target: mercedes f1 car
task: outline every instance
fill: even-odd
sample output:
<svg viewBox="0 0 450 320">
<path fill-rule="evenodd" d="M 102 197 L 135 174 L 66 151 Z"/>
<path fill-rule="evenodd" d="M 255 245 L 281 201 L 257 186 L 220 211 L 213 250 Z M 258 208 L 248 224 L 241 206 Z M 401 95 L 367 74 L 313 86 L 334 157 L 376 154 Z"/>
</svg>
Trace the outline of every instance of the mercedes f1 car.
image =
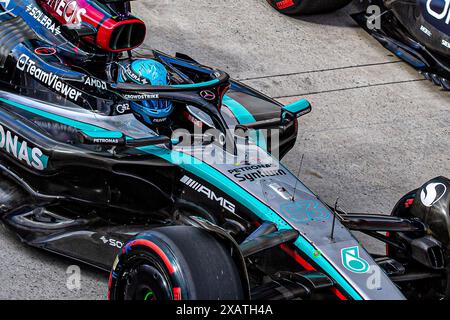
<svg viewBox="0 0 450 320">
<path fill-rule="evenodd" d="M 450 0 L 366 0 L 356 6 L 365 8 L 363 12 L 352 15 L 355 20 L 384 46 L 398 57 L 410 64 L 417 69 L 429 80 L 446 90 L 450 90 Z M 343 7 L 351 2 L 351 0 L 267 0 L 274 8 L 283 13 L 292 15 L 317 13 L 331 11 Z"/>
<path fill-rule="evenodd" d="M 337 206 L 329 206 L 313 193 L 274 156 L 282 156 L 292 148 L 298 132 L 298 118 L 311 110 L 310 104 L 304 99 L 285 106 L 230 78 L 226 73 L 205 66 L 182 54 L 170 56 L 154 50 L 143 58 L 133 51 L 144 41 L 145 24 L 131 14 L 129 2 L 121 0 L 12 0 L 0 2 L 0 217 L 2 222 L 29 245 L 71 258 L 110 272 L 109 298 L 113 300 L 264 299 L 374 299 L 441 298 L 449 296 L 448 268 L 450 180 L 440 177 L 409 193 L 396 205 L 391 216 L 346 213 Z M 362 232 L 387 243 L 387 256 L 370 255 L 352 234 L 351 229 Z M 164 75 L 166 83 L 148 83 L 129 67 L 144 59 L 154 61 L 150 66 Z M 157 131 L 158 125 L 149 121 L 149 115 L 156 102 L 173 108 L 168 129 Z M 125 73 L 133 79 L 127 82 L 117 80 Z"/>
</svg>

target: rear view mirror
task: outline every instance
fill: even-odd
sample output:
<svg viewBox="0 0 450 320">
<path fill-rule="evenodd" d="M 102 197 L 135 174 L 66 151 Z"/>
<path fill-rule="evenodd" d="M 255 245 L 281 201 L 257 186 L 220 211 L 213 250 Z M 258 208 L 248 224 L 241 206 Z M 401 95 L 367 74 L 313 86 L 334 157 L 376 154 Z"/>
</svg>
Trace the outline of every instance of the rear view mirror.
<svg viewBox="0 0 450 320">
<path fill-rule="evenodd" d="M 307 114 L 311 112 L 312 108 L 310 103 L 306 99 L 302 99 L 287 105 L 282 108 L 283 113 L 282 118 L 284 118 L 285 114 L 285 113 L 289 114 L 294 117 L 297 118 Z"/>
<path fill-rule="evenodd" d="M 247 131 L 251 129 L 256 130 L 263 129 L 267 129 L 280 128 L 286 124 L 286 119 L 294 119 L 310 113 L 312 109 L 311 105 L 306 99 L 302 99 L 282 107 L 281 118 L 276 118 L 243 124 L 236 125 L 235 131 L 237 131 L 237 135 L 242 135 L 242 133 Z"/>
</svg>

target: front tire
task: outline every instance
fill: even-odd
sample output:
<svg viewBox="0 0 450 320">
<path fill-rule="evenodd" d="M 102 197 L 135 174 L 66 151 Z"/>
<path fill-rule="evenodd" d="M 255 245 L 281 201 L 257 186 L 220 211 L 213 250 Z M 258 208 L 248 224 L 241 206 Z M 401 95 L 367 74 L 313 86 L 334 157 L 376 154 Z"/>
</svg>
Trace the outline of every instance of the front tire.
<svg viewBox="0 0 450 320">
<path fill-rule="evenodd" d="M 243 287 L 238 269 L 231 256 L 230 250 L 206 231 L 197 228 L 185 226 L 172 226 L 159 228 L 139 236 L 125 246 L 122 253 L 116 262 L 110 275 L 109 296 L 110 300 L 241 300 L 245 298 Z"/>
<path fill-rule="evenodd" d="M 270 5 L 283 14 L 292 15 L 312 14 L 323 13 L 334 11 L 343 7 L 349 4 L 353 0 L 267 0 Z"/>
</svg>

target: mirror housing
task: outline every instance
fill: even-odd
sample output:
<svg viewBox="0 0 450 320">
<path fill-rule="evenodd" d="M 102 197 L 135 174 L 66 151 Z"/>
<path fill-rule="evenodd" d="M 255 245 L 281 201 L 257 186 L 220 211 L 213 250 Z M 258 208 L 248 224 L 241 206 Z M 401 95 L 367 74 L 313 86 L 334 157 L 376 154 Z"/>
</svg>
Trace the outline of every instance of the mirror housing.
<svg viewBox="0 0 450 320">
<path fill-rule="evenodd" d="M 311 112 L 312 108 L 312 107 L 309 101 L 305 99 L 301 99 L 290 104 L 284 106 L 282 109 L 283 113 L 282 116 L 283 120 L 286 114 L 286 113 L 290 115 L 295 118 L 298 118 Z"/>
<path fill-rule="evenodd" d="M 298 118 L 311 112 L 312 108 L 310 103 L 306 99 L 302 99 L 282 107 L 281 118 L 277 118 L 249 123 L 237 125 L 235 130 L 238 131 L 245 132 L 251 129 L 253 130 L 264 129 L 270 129 L 282 127 L 285 123 L 287 116 L 293 119 Z"/>
</svg>

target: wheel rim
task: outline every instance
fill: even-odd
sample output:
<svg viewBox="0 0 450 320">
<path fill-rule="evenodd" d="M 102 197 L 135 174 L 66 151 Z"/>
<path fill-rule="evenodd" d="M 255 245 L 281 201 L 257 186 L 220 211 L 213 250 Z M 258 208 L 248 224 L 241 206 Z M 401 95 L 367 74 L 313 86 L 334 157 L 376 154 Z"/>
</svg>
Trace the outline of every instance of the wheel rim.
<svg viewBox="0 0 450 320">
<path fill-rule="evenodd" d="M 139 300 L 144 301 L 167 300 L 173 300 L 172 289 L 167 275 L 164 270 L 156 266 L 144 263 L 138 264 L 131 268 L 125 277 L 124 298 L 126 300 Z"/>
<path fill-rule="evenodd" d="M 156 296 L 155 298 L 154 293 L 151 289 L 145 296 L 144 299 L 146 301 L 151 301 L 156 300 Z"/>
</svg>

